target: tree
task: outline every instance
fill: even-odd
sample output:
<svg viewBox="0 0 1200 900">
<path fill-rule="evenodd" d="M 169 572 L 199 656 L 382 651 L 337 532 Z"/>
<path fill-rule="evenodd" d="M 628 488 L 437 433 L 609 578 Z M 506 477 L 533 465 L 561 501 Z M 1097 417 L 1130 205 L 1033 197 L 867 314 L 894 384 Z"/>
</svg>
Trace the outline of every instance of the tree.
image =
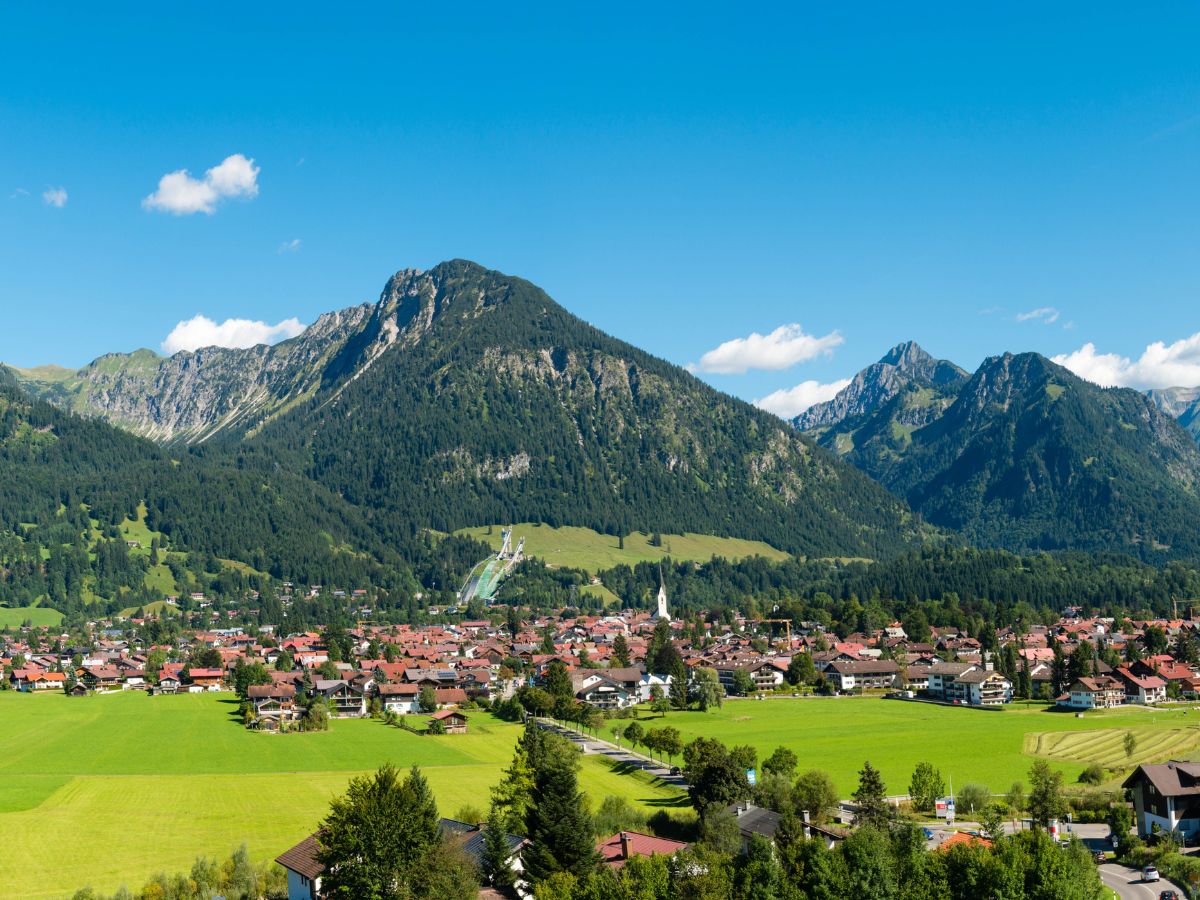
<svg viewBox="0 0 1200 900">
<path fill-rule="evenodd" d="M 1020 782 L 1014 782 L 1005 796 L 1005 801 L 1011 811 L 1014 824 L 1025 808 L 1026 800 L 1025 794 L 1023 786 Z"/>
<path fill-rule="evenodd" d="M 635 720 L 629 723 L 624 732 L 624 736 L 629 743 L 632 749 L 636 749 L 643 741 L 645 737 L 645 731 L 642 725 Z"/>
<path fill-rule="evenodd" d="M 427 685 L 422 687 L 418 695 L 418 709 L 424 713 L 431 713 L 437 710 L 436 692 L 432 686 Z"/>
<path fill-rule="evenodd" d="M 526 825 L 534 787 L 534 773 L 529 761 L 528 751 L 523 741 L 516 744 L 512 760 L 499 781 L 491 790 L 492 810 L 500 815 L 503 830 L 507 833 L 522 835 L 526 834 Z"/>
<path fill-rule="evenodd" d="M 610 731 L 613 736 L 615 744 L 620 748 L 620 741 L 625 731 L 623 723 L 617 722 L 611 726 Z"/>
<path fill-rule="evenodd" d="M 516 879 L 511 863 L 512 849 L 509 844 L 505 827 L 504 814 L 494 804 L 488 815 L 483 837 L 483 851 L 481 863 L 481 873 L 487 883 L 501 890 L 511 890 Z"/>
<path fill-rule="evenodd" d="M 839 797 L 835 786 L 831 778 L 826 772 L 819 770 L 809 770 L 798 776 L 793 791 L 793 802 L 798 813 L 808 812 L 811 820 L 819 824 L 826 822 L 839 803 Z"/>
<path fill-rule="evenodd" d="M 1124 751 L 1128 760 L 1131 760 L 1137 746 L 1137 737 L 1132 731 L 1126 731 L 1123 736 L 1122 742 Z"/>
<path fill-rule="evenodd" d="M 275 670 L 281 672 L 288 672 L 292 670 L 294 663 L 292 655 L 285 651 L 279 654 L 275 663 Z"/>
<path fill-rule="evenodd" d="M 584 876 L 595 868 L 599 859 L 593 844 L 593 823 L 582 794 L 578 788 L 575 768 L 576 760 L 559 752 L 544 755 L 535 765 L 535 783 L 528 815 L 530 845 L 523 855 L 525 872 L 535 884 L 559 872 L 566 872 L 578 877 Z"/>
<path fill-rule="evenodd" d="M 742 696 L 746 696 L 752 693 L 756 690 L 756 685 L 753 677 L 745 668 L 739 668 L 734 670 L 733 677 L 733 688 L 736 693 Z"/>
<path fill-rule="evenodd" d="M 612 666 L 618 668 L 626 668 L 630 666 L 630 655 L 628 642 L 623 634 L 618 634 L 613 642 L 612 649 Z"/>
<path fill-rule="evenodd" d="M 945 784 L 939 772 L 929 762 L 920 762 L 916 767 L 910 783 L 909 792 L 914 808 L 920 811 L 932 811 L 938 798 L 945 794 Z"/>
<path fill-rule="evenodd" d="M 810 683 L 817 673 L 811 656 L 808 652 L 797 652 L 792 656 L 785 674 L 785 679 L 788 684 L 795 686 Z"/>
<path fill-rule="evenodd" d="M 402 782 L 397 769 L 386 763 L 375 774 L 352 779 L 345 795 L 335 799 L 317 834 L 319 860 L 324 867 L 322 895 L 331 898 L 378 898 L 388 900 L 427 895 L 421 887 L 434 851 L 440 848 L 441 840 L 436 806 L 426 783 L 416 767 Z"/>
<path fill-rule="evenodd" d="M 555 700 L 556 715 L 575 699 L 570 675 L 564 663 L 556 659 L 551 661 L 546 671 L 544 682 L 545 691 Z"/>
<path fill-rule="evenodd" d="M 713 668 L 699 667 L 692 670 L 693 688 L 701 711 L 707 711 L 710 707 L 721 708 L 723 702 L 724 690 L 720 684 L 718 674 Z"/>
<path fill-rule="evenodd" d="M 859 785 L 852 796 L 858 808 L 855 821 L 860 825 L 885 825 L 890 818 L 892 810 L 886 799 L 886 787 L 879 772 L 867 761 L 859 773 Z"/>
<path fill-rule="evenodd" d="M 969 816 L 984 810 L 991 801 L 991 794 L 989 789 L 984 785 L 969 783 L 962 787 L 956 799 L 956 814 L 965 813 Z"/>
<path fill-rule="evenodd" d="M 664 693 L 661 685 L 653 685 L 651 688 L 651 710 L 657 713 L 661 716 L 665 716 L 670 707 L 670 702 Z"/>
<path fill-rule="evenodd" d="M 718 740 L 706 738 L 696 738 L 684 748 L 684 772 L 689 785 L 688 790 L 693 806 L 699 814 L 704 815 L 711 807 L 723 807 L 749 795 L 749 787 L 744 768 L 727 747 Z"/>
<path fill-rule="evenodd" d="M 669 693 L 670 705 L 679 710 L 687 710 L 689 702 L 688 670 L 681 657 L 677 656 L 672 663 Z"/>
<path fill-rule="evenodd" d="M 1066 810 L 1066 802 L 1062 793 L 1062 774 L 1052 770 L 1046 760 L 1037 760 L 1031 768 L 1029 777 L 1030 783 L 1028 806 L 1030 817 L 1036 826 L 1049 827 L 1050 821 L 1060 819 Z"/>
<path fill-rule="evenodd" d="M 671 726 L 667 726 L 658 730 L 657 748 L 659 752 L 667 755 L 669 763 L 673 763 L 673 757 L 683 752 L 683 743 L 682 736 L 678 729 Z"/>
<path fill-rule="evenodd" d="M 272 680 L 270 674 L 261 662 L 256 662 L 246 665 L 240 658 L 233 672 L 233 684 L 235 691 L 242 699 L 247 699 L 249 686 L 270 684 Z"/>
<path fill-rule="evenodd" d="M 798 759 L 795 753 L 787 747 L 780 746 L 763 762 L 762 769 L 765 774 L 778 774 L 784 776 L 790 783 L 795 776 L 795 772 L 798 764 Z"/>
</svg>

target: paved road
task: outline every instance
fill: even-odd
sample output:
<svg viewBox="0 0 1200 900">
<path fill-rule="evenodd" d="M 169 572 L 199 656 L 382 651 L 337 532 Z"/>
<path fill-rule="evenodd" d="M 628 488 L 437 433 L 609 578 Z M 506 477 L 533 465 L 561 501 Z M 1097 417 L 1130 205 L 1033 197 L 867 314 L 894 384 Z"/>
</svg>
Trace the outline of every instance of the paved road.
<svg viewBox="0 0 1200 900">
<path fill-rule="evenodd" d="M 602 755 L 617 762 L 634 766 L 686 792 L 688 786 L 686 780 L 680 775 L 671 775 L 668 767 L 637 752 L 620 747 L 609 741 L 589 736 L 562 726 L 548 719 L 538 719 L 537 723 L 542 727 L 556 732 L 576 744 L 586 753 Z"/>
<path fill-rule="evenodd" d="M 1157 900 L 1163 890 L 1168 890 L 1175 887 L 1166 880 L 1153 883 L 1142 883 L 1140 872 L 1114 863 L 1099 866 L 1101 878 L 1105 885 L 1117 891 L 1122 900 Z M 1185 896 L 1181 890 L 1176 889 L 1181 897 Z"/>
</svg>

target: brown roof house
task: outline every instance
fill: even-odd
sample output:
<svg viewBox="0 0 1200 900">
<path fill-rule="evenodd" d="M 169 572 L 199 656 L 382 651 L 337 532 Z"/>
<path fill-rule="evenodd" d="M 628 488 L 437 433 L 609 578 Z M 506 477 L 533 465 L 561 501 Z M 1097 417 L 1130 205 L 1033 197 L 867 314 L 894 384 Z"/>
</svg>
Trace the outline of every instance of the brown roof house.
<svg viewBox="0 0 1200 900">
<path fill-rule="evenodd" d="M 1164 832 L 1176 832 L 1186 838 L 1200 831 L 1200 763 L 1181 761 L 1171 761 L 1163 764 L 1141 765 L 1123 782 L 1123 787 L 1131 791 L 1139 837 L 1149 837 L 1156 827 Z"/>
</svg>

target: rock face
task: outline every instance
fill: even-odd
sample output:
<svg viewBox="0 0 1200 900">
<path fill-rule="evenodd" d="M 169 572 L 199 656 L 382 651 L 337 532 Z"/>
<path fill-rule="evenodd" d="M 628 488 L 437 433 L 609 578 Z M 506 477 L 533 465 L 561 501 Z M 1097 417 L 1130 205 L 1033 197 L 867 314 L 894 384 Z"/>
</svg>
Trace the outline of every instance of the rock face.
<svg viewBox="0 0 1200 900">
<path fill-rule="evenodd" d="M 1152 389 L 1146 393 L 1161 411 L 1177 419 L 1182 427 L 1200 442 L 1200 387 L 1176 387 L 1163 389 Z"/>
<path fill-rule="evenodd" d="M 815 405 L 796 418 L 793 423 L 797 428 L 807 432 L 828 430 L 847 420 L 872 412 L 894 398 L 904 389 L 915 384 L 944 390 L 958 387 L 969 374 L 949 361 L 935 359 L 914 342 L 908 341 L 895 346 L 878 362 L 859 372 L 850 383 L 831 400 Z"/>
<path fill-rule="evenodd" d="M 35 373 L 17 372 L 25 389 L 79 414 L 95 416 L 133 432 L 163 442 L 201 442 L 223 431 L 246 433 L 289 406 L 319 390 L 327 368 L 369 318 L 373 307 L 362 305 L 323 315 L 301 335 L 273 346 L 259 345 L 248 349 L 204 348 L 162 358 L 148 350 L 103 355 L 71 376 L 41 381 Z"/>
</svg>

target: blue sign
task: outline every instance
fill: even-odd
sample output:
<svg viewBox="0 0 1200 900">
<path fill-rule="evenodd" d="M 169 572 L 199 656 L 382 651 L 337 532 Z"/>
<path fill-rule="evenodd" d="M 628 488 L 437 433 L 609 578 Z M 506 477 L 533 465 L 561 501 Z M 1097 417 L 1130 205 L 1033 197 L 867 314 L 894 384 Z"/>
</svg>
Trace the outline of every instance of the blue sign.
<svg viewBox="0 0 1200 900">
<path fill-rule="evenodd" d="M 756 785 L 756 770 L 752 768 L 746 770 L 746 776 L 748 783 L 752 787 Z"/>
</svg>

